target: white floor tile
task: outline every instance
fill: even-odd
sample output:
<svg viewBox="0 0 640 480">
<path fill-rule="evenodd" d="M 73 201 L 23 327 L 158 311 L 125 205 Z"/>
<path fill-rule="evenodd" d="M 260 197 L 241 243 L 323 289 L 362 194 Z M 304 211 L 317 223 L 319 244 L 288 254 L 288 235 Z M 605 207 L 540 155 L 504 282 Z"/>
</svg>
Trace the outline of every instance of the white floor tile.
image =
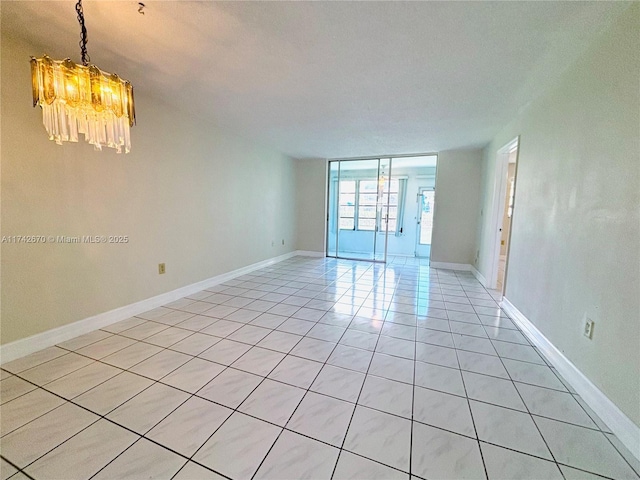
<svg viewBox="0 0 640 480">
<path fill-rule="evenodd" d="M 194 460 L 215 470 L 228 477 L 242 479 L 251 478 L 258 468 L 269 450 L 272 446 L 282 429 L 270 424 L 236 412 L 225 422 L 194 456 Z"/>
<path fill-rule="evenodd" d="M 317 392 L 350 402 L 355 403 L 357 399 L 364 381 L 365 375 L 359 372 L 340 368 L 329 365 L 325 365 L 310 388 L 311 391 Z"/>
<path fill-rule="evenodd" d="M 345 345 L 360 348 L 371 351 L 375 350 L 378 339 L 378 335 L 348 328 L 342 337 L 339 343 Z"/>
<path fill-rule="evenodd" d="M 237 408 L 262 381 L 264 379 L 259 376 L 231 368 L 227 368 L 196 393 L 199 396 L 231 408 Z"/>
<path fill-rule="evenodd" d="M 262 376 L 267 376 L 282 360 L 286 355 L 282 353 L 258 347 L 253 347 L 246 353 L 232 364 L 233 368 Z"/>
<path fill-rule="evenodd" d="M 268 376 L 268 378 L 305 389 L 309 388 L 324 365 L 321 363 L 306 359 L 292 356 L 287 356 L 282 361 Z"/>
<path fill-rule="evenodd" d="M 276 331 L 272 331 L 256 345 L 260 347 L 284 353 L 289 353 L 298 343 L 303 338 L 302 336 L 284 332 Z"/>
<path fill-rule="evenodd" d="M 287 424 L 286 428 L 340 448 L 345 437 L 355 406 L 350 403 L 330 397 L 312 392 L 308 392 Z"/>
<path fill-rule="evenodd" d="M 488 442 L 529 454 L 551 460 L 553 459 L 531 416 L 525 413 L 471 400 L 470 404 L 479 439 Z"/>
<path fill-rule="evenodd" d="M 330 480 L 338 457 L 339 450 L 335 448 L 289 431 L 283 431 L 257 472 L 254 478 L 275 480 L 292 479 L 308 480 L 323 479 Z"/>
<path fill-rule="evenodd" d="M 265 379 L 238 408 L 239 411 L 284 427 L 303 397 L 305 393 L 303 389 L 267 379 Z"/>
<path fill-rule="evenodd" d="M 198 358 L 194 358 L 162 378 L 160 381 L 165 384 L 191 393 L 195 393 L 203 387 L 224 370 L 226 366 Z"/>
<path fill-rule="evenodd" d="M 100 415 L 104 415 L 116 408 L 136 395 L 154 383 L 152 380 L 127 372 L 123 372 L 79 396 L 74 399 L 74 402 Z"/>
<path fill-rule="evenodd" d="M 0 381 L 0 403 L 4 404 L 9 401 L 21 396 L 37 388 L 36 386 L 21 379 L 19 377 L 11 376 Z"/>
<path fill-rule="evenodd" d="M 407 383 L 403 383 L 372 375 L 367 375 L 358 403 L 368 407 L 411 419 L 413 399 L 413 386 Z"/>
<path fill-rule="evenodd" d="M 35 478 L 53 478 L 78 479 L 91 477 L 136 441 L 140 437 L 106 420 L 101 419 L 54 449 L 27 468 L 26 472 Z"/>
<path fill-rule="evenodd" d="M 549 367 L 515 360 L 503 359 L 503 363 L 512 379 L 515 381 L 564 391 L 568 391 L 555 375 Z"/>
<path fill-rule="evenodd" d="M 66 355 L 61 356 L 32 368 L 19 373 L 22 378 L 38 385 L 44 385 L 90 364 L 95 361 L 74 353 L 69 353 Z"/>
<path fill-rule="evenodd" d="M 255 345 L 267 336 L 272 330 L 260 327 L 251 325 L 244 325 L 239 329 L 234 332 L 228 336 L 229 339 L 236 341 L 253 345 Z"/>
<path fill-rule="evenodd" d="M 397 470 L 352 453 L 343 450 L 340 455 L 333 478 L 333 480 L 408 480 L 409 476 L 407 473 Z"/>
<path fill-rule="evenodd" d="M 136 341 L 128 338 L 117 335 L 113 335 L 104 339 L 81 348 L 77 350 L 77 353 L 84 355 L 94 359 L 101 359 L 119 351 L 136 343 Z"/>
<path fill-rule="evenodd" d="M 452 368 L 459 368 L 458 360 L 455 349 L 434 345 L 416 342 L 415 349 L 416 347 L 416 360 L 423 362 L 431 363 Z"/>
<path fill-rule="evenodd" d="M 476 440 L 418 423 L 414 423 L 413 429 L 412 456 L 411 462 L 412 473 L 426 479 L 484 480 L 486 477 L 478 443 Z"/>
<path fill-rule="evenodd" d="M 42 389 L 36 389 L 5 403 L 0 406 L 0 435 L 4 436 L 8 433 L 18 428 L 56 408 L 63 404 L 64 400 Z"/>
<path fill-rule="evenodd" d="M 197 450 L 233 412 L 231 409 L 197 397 L 192 397 L 174 411 L 147 433 L 146 437 L 187 457 L 191 457 Z"/>
<path fill-rule="evenodd" d="M 110 413 L 105 417 L 142 435 L 147 432 L 182 403 L 189 398 L 188 394 L 168 386 L 159 383 L 158 382 L 129 400 Z"/>
<path fill-rule="evenodd" d="M 475 431 L 467 399 L 465 398 L 419 387 L 416 386 L 414 391 L 413 420 L 423 423 L 475 438 Z"/>
<path fill-rule="evenodd" d="M 415 362 L 415 385 L 461 396 L 465 396 L 465 391 L 460 370 L 422 362 Z"/>
<path fill-rule="evenodd" d="M 193 332 L 189 330 L 181 328 L 170 327 L 154 335 L 145 339 L 145 342 L 162 347 L 168 347 L 178 342 L 191 335 Z"/>
<path fill-rule="evenodd" d="M 51 392 L 68 399 L 72 399 L 96 386 L 121 373 L 122 370 L 103 363 L 95 362 L 58 379 L 46 385 L 46 389 Z"/>
<path fill-rule="evenodd" d="M 481 445 L 482 452 L 488 475 L 491 480 L 534 479 L 563 480 L 563 477 L 558 466 L 553 462 L 492 445 L 483 442 Z"/>
<path fill-rule="evenodd" d="M 190 461 L 174 476 L 172 480 L 224 480 L 226 478 L 194 462 Z"/>
<path fill-rule="evenodd" d="M 291 350 L 290 354 L 296 356 L 320 362 L 326 362 L 337 344 L 305 337 L 301 339 L 297 345 Z"/>
<path fill-rule="evenodd" d="M 541 365 L 545 365 L 544 361 L 532 346 L 517 344 L 495 340 L 493 340 L 492 343 L 499 356 L 505 358 L 527 362 L 536 363 Z"/>
<path fill-rule="evenodd" d="M 526 412 L 526 408 L 513 382 L 509 380 L 464 371 L 462 372 L 467 394 L 469 398 Z"/>
<path fill-rule="evenodd" d="M 476 373 L 509 379 L 509 375 L 503 365 L 502 361 L 499 357 L 471 352 L 459 350 L 458 355 L 461 370 L 470 371 Z"/>
<path fill-rule="evenodd" d="M 2 480 L 6 480 L 13 475 L 18 471 L 15 467 L 10 464 L 3 459 L 0 459 L 0 479 Z"/>
<path fill-rule="evenodd" d="M 371 351 L 343 345 L 337 345 L 333 352 L 327 361 L 328 364 L 361 372 L 366 373 L 369 367 L 373 354 Z"/>
<path fill-rule="evenodd" d="M 636 478 L 636 475 L 624 459 L 605 437 L 603 433 L 581 427 L 539 417 L 534 417 L 535 421 L 547 442 L 557 462 L 608 477 L 615 478 Z"/>
<path fill-rule="evenodd" d="M 133 445 L 97 474 L 93 479 L 98 480 L 107 480 L 131 478 L 132 479 L 162 479 L 171 478 L 185 463 L 185 459 L 174 453 L 143 438 Z"/>
<path fill-rule="evenodd" d="M 365 407 L 357 406 L 345 441 L 344 448 L 357 454 L 373 459 L 392 467 L 409 472 L 409 452 L 411 437 L 411 421 L 385 413 L 370 409 Z"/>
<path fill-rule="evenodd" d="M 162 351 L 132 367 L 130 371 L 139 375 L 158 380 L 188 362 L 193 357 L 181 353 L 170 350 L 162 350 Z"/>
<path fill-rule="evenodd" d="M 531 414 L 543 416 L 562 421 L 590 428 L 597 429 L 597 425 L 592 421 L 572 395 L 554 390 L 520 383 L 517 383 L 516 386 Z"/>
<path fill-rule="evenodd" d="M 370 374 L 406 383 L 413 383 L 414 375 L 414 361 L 412 360 L 383 354 L 379 353 L 375 353 L 372 360 L 369 370 L 369 374 Z"/>
<path fill-rule="evenodd" d="M 381 335 L 379 338 L 375 351 L 382 354 L 395 356 L 411 360 L 415 359 L 415 341 L 413 341 Z"/>
<path fill-rule="evenodd" d="M 487 468 L 489 479 L 540 478 L 635 478 L 640 464 L 550 365 L 497 305 L 501 292 L 485 290 L 471 273 L 430 268 L 427 261 L 408 257 L 390 257 L 387 265 L 322 258 L 294 257 L 82 336 L 6 364 L 0 369 L 0 444 L 3 456 L 37 478 L 138 478 L 195 479 L 306 478 L 409 479 L 410 462 L 412 479 L 483 479 Z M 2 480 L 12 473 L 12 480 L 28 478 L 2 461 Z M 34 386 L 26 380 L 37 382 L 61 397 Z"/>
<path fill-rule="evenodd" d="M 122 369 L 128 369 L 163 350 L 162 348 L 152 345 L 140 342 L 138 342 L 105 357 L 100 361 Z"/>
<path fill-rule="evenodd" d="M 3 455 L 17 465 L 22 468 L 29 464 L 99 419 L 99 417 L 68 402 L 55 409 L 41 416 L 4 436 L 0 440 L 0 449 Z"/>
<path fill-rule="evenodd" d="M 246 344 L 225 339 L 223 339 L 204 352 L 199 355 L 198 357 L 224 365 L 230 365 L 251 349 L 251 345 Z"/>
</svg>

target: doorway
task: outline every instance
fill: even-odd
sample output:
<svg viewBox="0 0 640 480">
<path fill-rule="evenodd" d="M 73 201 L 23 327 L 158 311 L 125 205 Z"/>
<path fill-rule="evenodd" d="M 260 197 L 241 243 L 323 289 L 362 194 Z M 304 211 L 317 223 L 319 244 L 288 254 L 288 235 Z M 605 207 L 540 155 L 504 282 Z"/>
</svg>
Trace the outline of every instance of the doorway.
<svg viewBox="0 0 640 480">
<path fill-rule="evenodd" d="M 395 208 L 391 206 L 392 201 L 397 202 L 397 181 L 391 181 L 391 158 L 376 158 L 374 159 L 339 160 L 329 161 L 328 211 L 327 220 L 327 256 L 347 259 L 386 262 L 387 242 L 387 233 L 390 225 L 394 225 Z"/>
<path fill-rule="evenodd" d="M 328 171 L 326 234 L 326 253 L 328 257 L 383 262 L 390 260 L 397 263 L 411 262 L 418 253 L 422 261 L 430 256 L 433 215 L 437 154 L 392 155 L 362 158 L 328 160 Z M 422 210 L 424 210 L 424 230 L 419 232 L 422 221 Z M 416 193 L 421 194 L 424 190 L 424 200 L 417 199 Z M 423 202 L 418 210 L 415 201 Z"/>
<path fill-rule="evenodd" d="M 423 258 L 430 257 L 435 201 L 435 187 L 420 187 L 418 191 L 418 197 L 417 228 L 415 256 Z"/>
<path fill-rule="evenodd" d="M 509 248 L 511 237 L 511 229 L 514 212 L 518 156 L 519 150 L 519 137 L 516 137 L 497 152 L 496 177 L 494 190 L 495 208 L 494 214 L 495 236 L 491 279 L 489 286 L 496 289 L 504 295 L 506 285 L 508 268 Z"/>
</svg>

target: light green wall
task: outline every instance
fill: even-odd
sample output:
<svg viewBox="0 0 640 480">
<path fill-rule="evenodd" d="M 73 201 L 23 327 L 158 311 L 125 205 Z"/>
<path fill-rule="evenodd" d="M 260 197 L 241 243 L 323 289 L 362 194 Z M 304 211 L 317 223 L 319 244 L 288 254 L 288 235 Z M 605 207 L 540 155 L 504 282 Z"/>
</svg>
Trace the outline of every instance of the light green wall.
<svg viewBox="0 0 640 480">
<path fill-rule="evenodd" d="M 2 320 L 1 340 L 3 344 L 125 305 L 294 250 L 296 238 L 295 181 L 294 160 L 250 142 L 179 111 L 145 95 L 144 87 L 136 89 L 137 125 L 132 130 L 132 152 L 127 155 L 118 155 L 110 148 L 100 153 L 84 142 L 59 146 L 46 138 L 40 108 L 32 109 L 29 56 L 42 50 L 2 35 L 1 235 L 128 235 L 130 240 L 126 245 L 50 244 L 1 244 Z M 166 263 L 167 274 L 157 275 L 159 262 Z"/>
<path fill-rule="evenodd" d="M 477 207 L 480 197 L 482 158 L 482 150 L 451 150 L 439 152 L 436 181 L 435 206 L 431 261 L 438 262 L 473 264 L 475 257 L 477 213 Z"/>
<path fill-rule="evenodd" d="M 297 237 L 296 245 L 298 250 L 320 252 L 325 252 L 324 237 L 325 233 L 326 177 L 326 161 L 321 159 L 295 160 L 296 182 L 296 197 Z"/>
<path fill-rule="evenodd" d="M 486 277 L 491 255 L 489 217 L 493 207 L 492 195 L 497 150 L 516 136 L 521 135 L 506 291 L 506 297 L 559 349 L 636 424 L 640 425 L 640 67 L 640 4 L 635 3 L 600 39 L 581 60 L 569 68 L 561 82 L 544 96 L 533 102 L 498 135 L 485 150 L 479 241 L 480 257 L 477 267 Z M 592 341 L 581 335 L 586 316 L 596 321 Z"/>
</svg>

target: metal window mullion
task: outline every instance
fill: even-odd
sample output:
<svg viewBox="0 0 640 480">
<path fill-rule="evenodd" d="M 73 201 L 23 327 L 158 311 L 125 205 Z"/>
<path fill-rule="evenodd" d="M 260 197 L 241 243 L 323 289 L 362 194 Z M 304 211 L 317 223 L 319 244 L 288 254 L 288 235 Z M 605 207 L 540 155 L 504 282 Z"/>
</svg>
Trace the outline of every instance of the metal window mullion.
<svg viewBox="0 0 640 480">
<path fill-rule="evenodd" d="M 340 207 L 340 194 L 341 172 L 341 163 L 342 162 L 338 161 L 338 173 L 336 193 L 337 194 L 336 205 L 336 258 L 339 257 L 339 243 L 340 221 L 339 211 Z"/>
<path fill-rule="evenodd" d="M 358 231 L 359 229 L 359 211 L 360 197 L 359 199 L 360 193 L 360 181 L 362 180 L 355 180 L 356 186 L 355 191 L 356 191 L 355 195 L 354 218 L 354 231 Z"/>
</svg>

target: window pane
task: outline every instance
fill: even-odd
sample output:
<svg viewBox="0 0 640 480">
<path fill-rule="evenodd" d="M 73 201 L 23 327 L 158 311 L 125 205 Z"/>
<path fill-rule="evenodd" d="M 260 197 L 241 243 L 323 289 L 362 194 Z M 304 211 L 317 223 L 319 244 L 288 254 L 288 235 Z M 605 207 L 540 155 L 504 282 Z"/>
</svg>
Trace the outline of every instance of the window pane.
<svg viewBox="0 0 640 480">
<path fill-rule="evenodd" d="M 376 207 L 374 206 L 359 206 L 358 212 L 359 218 L 376 218 Z"/>
<path fill-rule="evenodd" d="M 377 201 L 377 195 L 375 194 L 362 194 L 361 192 L 360 197 L 360 204 L 363 205 L 375 205 Z"/>
<path fill-rule="evenodd" d="M 355 210 L 355 206 L 340 206 L 340 217 L 354 217 Z"/>
<path fill-rule="evenodd" d="M 371 219 L 359 219 L 358 228 L 361 230 L 368 230 L 373 231 L 375 228 L 375 219 L 373 218 Z"/>
<path fill-rule="evenodd" d="M 389 218 L 396 218 L 397 216 L 397 206 L 390 206 L 388 212 Z M 383 209 L 383 214 L 387 215 L 386 214 L 386 209 L 387 208 Z"/>
<path fill-rule="evenodd" d="M 340 193 L 355 193 L 356 182 L 354 181 L 341 181 L 340 184 Z"/>
<path fill-rule="evenodd" d="M 389 197 L 389 201 L 390 205 L 397 205 L 398 203 L 398 194 L 393 194 L 392 192 Z"/>
<path fill-rule="evenodd" d="M 355 194 L 353 193 L 349 193 L 345 194 L 340 194 L 340 202 L 339 200 L 340 205 L 355 205 Z"/>
<path fill-rule="evenodd" d="M 354 219 L 352 218 L 340 218 L 340 223 L 339 221 L 340 229 L 354 230 Z"/>
<path fill-rule="evenodd" d="M 374 180 L 361 180 L 360 183 L 360 192 L 377 192 L 377 182 Z"/>
<path fill-rule="evenodd" d="M 387 193 L 387 192 L 396 193 L 399 191 L 399 180 L 397 179 L 393 179 L 390 181 L 386 180 L 384 187 L 384 192 Z"/>
<path fill-rule="evenodd" d="M 388 224 L 388 231 L 393 233 L 394 232 L 396 231 L 397 226 L 397 222 L 395 218 L 393 219 L 390 218 Z"/>
</svg>

